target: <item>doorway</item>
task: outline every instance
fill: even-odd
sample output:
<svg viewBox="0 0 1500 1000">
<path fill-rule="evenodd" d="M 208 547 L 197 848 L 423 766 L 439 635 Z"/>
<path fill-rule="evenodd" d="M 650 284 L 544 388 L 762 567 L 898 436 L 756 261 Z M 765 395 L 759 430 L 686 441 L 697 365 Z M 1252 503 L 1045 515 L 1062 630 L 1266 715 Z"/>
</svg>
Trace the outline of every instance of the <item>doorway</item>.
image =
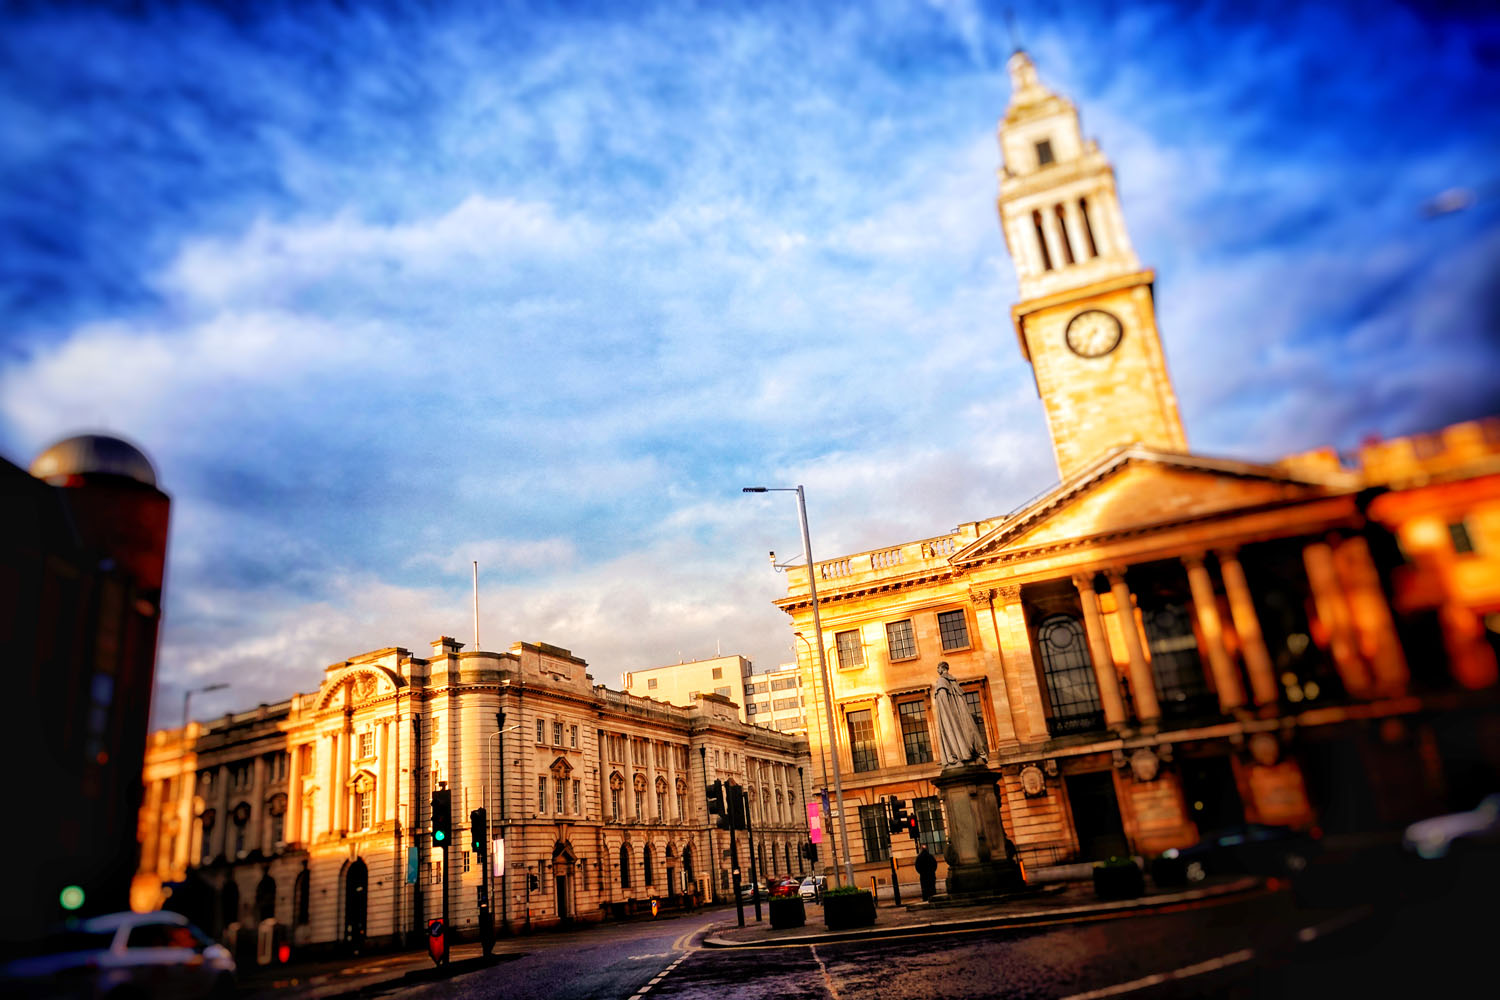
<svg viewBox="0 0 1500 1000">
<path fill-rule="evenodd" d="M 346 873 L 345 890 L 345 917 L 344 940 L 357 954 L 361 950 L 366 931 L 368 870 L 362 859 L 357 859 L 349 867 Z"/>
<path fill-rule="evenodd" d="M 1127 856 L 1130 852 L 1123 828 L 1111 771 L 1067 775 L 1064 779 L 1079 844 L 1079 856 L 1081 860 L 1102 860 L 1116 856 Z"/>
<path fill-rule="evenodd" d="M 1231 761 L 1227 756 L 1184 759 L 1179 763 L 1184 797 L 1189 815 L 1197 825 L 1200 836 L 1210 831 L 1219 830 L 1243 824 L 1245 819 L 1243 803 L 1239 794 Z"/>
</svg>

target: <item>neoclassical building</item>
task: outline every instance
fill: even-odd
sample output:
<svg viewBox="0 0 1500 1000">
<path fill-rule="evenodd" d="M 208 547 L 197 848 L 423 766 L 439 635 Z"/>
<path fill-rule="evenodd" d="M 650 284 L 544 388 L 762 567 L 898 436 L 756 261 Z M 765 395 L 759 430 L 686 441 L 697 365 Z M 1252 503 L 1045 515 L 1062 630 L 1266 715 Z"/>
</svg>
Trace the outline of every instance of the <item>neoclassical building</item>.
<svg viewBox="0 0 1500 1000">
<path fill-rule="evenodd" d="M 462 934 L 476 931 L 482 868 L 470 850 L 470 811 L 486 806 L 491 834 L 504 840 L 503 867 L 493 880 L 496 924 L 514 929 L 627 915 L 654 896 L 673 906 L 689 889 L 706 899 L 728 890 L 728 834 L 709 828 L 704 785 L 718 778 L 743 787 L 751 798 L 757 868 L 775 875 L 802 872 L 801 844 L 806 840 L 807 744 L 804 738 L 742 723 L 735 702 L 707 692 L 685 708 L 596 686 L 583 660 L 548 644 L 517 643 L 508 652 L 471 651 L 443 636 L 425 659 L 395 646 L 328 666 L 316 691 L 184 729 L 154 733 L 149 740 L 140 827 L 141 857 L 135 904 L 187 907 L 214 932 L 275 920 L 287 928 L 294 949 L 418 938 L 442 908 L 443 879 L 448 881 L 451 926 Z M 450 789 L 454 839 L 445 876 L 431 838 L 431 792 Z M 739 835 L 740 864 L 748 879 L 750 841 Z"/>
<path fill-rule="evenodd" d="M 917 846 L 886 833 L 882 795 L 912 800 L 923 840 L 940 856 L 944 839 L 929 689 L 941 660 L 962 683 L 1003 778 L 1003 818 L 1026 864 L 1034 868 L 1186 845 L 1211 829 L 1249 821 L 1337 831 L 1378 829 L 1451 808 L 1469 808 L 1500 784 L 1496 651 L 1500 627 L 1500 421 L 1481 421 L 1414 438 L 1368 444 L 1351 463 L 1329 450 L 1256 463 L 1191 453 L 1155 321 L 1153 272 L 1142 267 L 1131 246 L 1108 159 L 1081 134 L 1076 108 L 1043 85 L 1026 53 L 1011 58 L 1012 97 L 998 131 L 1003 158 L 997 207 L 1021 293 L 1010 318 L 1046 415 L 1061 481 L 1021 508 L 939 534 L 813 564 L 823 632 L 814 638 L 808 567 L 790 570 L 783 608 L 799 638 L 821 642 L 830 668 L 834 721 L 830 734 L 814 648 L 799 646 L 817 791 L 829 786 L 830 751 L 841 761 L 852 861 L 872 877 L 888 871 L 890 852 L 909 867 Z"/>
</svg>

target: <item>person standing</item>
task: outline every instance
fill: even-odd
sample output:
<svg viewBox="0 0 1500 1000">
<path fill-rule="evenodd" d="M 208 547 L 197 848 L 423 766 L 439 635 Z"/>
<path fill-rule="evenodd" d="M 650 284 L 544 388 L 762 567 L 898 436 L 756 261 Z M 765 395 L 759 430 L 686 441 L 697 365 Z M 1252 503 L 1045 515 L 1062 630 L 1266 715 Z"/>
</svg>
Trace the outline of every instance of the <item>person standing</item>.
<svg viewBox="0 0 1500 1000">
<path fill-rule="evenodd" d="M 922 900 L 929 900 L 935 895 L 937 862 L 924 843 L 914 863 L 920 879 L 921 896 Z"/>
</svg>

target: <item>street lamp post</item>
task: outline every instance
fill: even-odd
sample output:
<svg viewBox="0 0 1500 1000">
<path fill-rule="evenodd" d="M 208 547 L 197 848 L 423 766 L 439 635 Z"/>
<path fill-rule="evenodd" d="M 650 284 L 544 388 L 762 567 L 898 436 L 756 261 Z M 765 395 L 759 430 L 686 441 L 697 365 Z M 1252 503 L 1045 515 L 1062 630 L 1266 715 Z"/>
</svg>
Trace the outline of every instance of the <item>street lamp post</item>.
<svg viewBox="0 0 1500 1000">
<path fill-rule="evenodd" d="M 503 748 L 503 734 L 522 728 L 520 724 L 504 727 L 504 711 L 496 713 L 501 727 L 486 739 L 495 741 L 495 755 L 498 759 L 500 778 L 499 801 L 501 816 L 497 818 L 490 808 L 490 792 L 491 782 L 487 779 L 484 784 L 485 813 L 492 830 L 499 830 L 501 842 L 505 840 L 506 828 L 504 824 L 505 802 Z M 508 931 L 508 888 L 507 884 L 508 860 L 502 858 L 500 893 L 502 904 L 501 928 Z M 493 852 L 493 844 L 486 845 L 487 871 L 481 874 L 489 888 L 485 891 L 493 907 L 494 889 L 493 869 L 496 859 Z"/>
<path fill-rule="evenodd" d="M 806 512 L 803 485 L 792 488 L 745 487 L 741 492 L 754 493 L 777 492 L 796 492 L 800 525 L 802 535 L 813 619 L 824 699 L 826 720 L 830 742 L 834 741 L 834 719 L 831 684 L 824 650 L 816 586 L 816 576 Z M 835 794 L 839 813 L 838 822 L 847 884 L 854 885 L 839 762 L 835 744 L 830 746 Z"/>
</svg>

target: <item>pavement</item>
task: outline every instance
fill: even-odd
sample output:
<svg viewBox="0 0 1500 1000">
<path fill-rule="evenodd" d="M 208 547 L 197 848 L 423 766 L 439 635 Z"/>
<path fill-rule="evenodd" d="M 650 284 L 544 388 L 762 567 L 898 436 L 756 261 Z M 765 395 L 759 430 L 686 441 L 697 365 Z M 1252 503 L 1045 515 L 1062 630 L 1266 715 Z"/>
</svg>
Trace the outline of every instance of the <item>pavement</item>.
<svg viewBox="0 0 1500 1000">
<path fill-rule="evenodd" d="M 829 931 L 822 926 L 822 905 L 806 903 L 807 921 L 803 927 L 772 929 L 768 918 L 757 924 L 748 908 L 746 927 L 731 922 L 714 926 L 703 942 L 710 948 L 746 948 L 913 935 L 946 930 L 974 930 L 1044 922 L 1049 923 L 1117 916 L 1257 891 L 1264 887 L 1267 880 L 1257 877 L 1213 877 L 1186 889 L 1161 890 L 1151 886 L 1139 897 L 1105 901 L 1097 898 L 1091 882 L 1053 882 L 997 900 L 964 905 L 933 906 L 916 901 L 898 907 L 887 896 L 877 905 L 875 926 Z"/>
</svg>

